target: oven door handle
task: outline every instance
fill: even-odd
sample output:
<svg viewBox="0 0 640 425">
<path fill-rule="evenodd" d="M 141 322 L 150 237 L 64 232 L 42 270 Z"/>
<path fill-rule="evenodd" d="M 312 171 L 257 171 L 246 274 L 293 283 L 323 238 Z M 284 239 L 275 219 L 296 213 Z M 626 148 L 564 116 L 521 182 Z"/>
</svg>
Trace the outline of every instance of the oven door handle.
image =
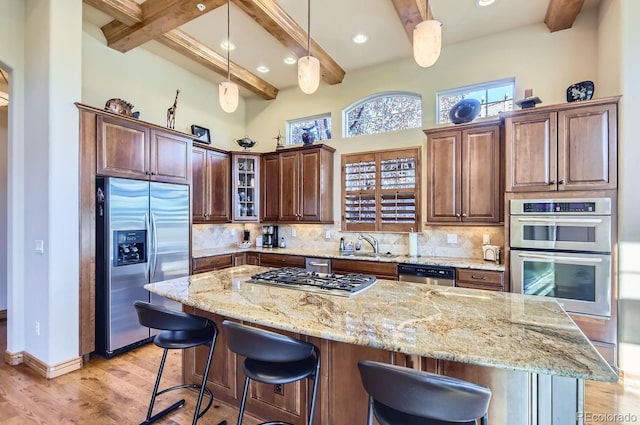
<svg viewBox="0 0 640 425">
<path fill-rule="evenodd" d="M 522 217 L 518 217 L 517 220 L 519 222 L 529 222 L 552 223 L 576 223 L 595 224 L 599 224 L 603 223 L 603 219 L 593 218 L 588 219 L 576 218 L 542 218 Z"/>
<path fill-rule="evenodd" d="M 599 258 L 587 258 L 583 257 L 563 256 L 552 256 L 550 255 L 538 254 L 518 253 L 517 255 L 522 258 L 528 258 L 549 260 L 556 261 L 570 261 L 588 263 L 601 263 L 603 259 Z"/>
</svg>

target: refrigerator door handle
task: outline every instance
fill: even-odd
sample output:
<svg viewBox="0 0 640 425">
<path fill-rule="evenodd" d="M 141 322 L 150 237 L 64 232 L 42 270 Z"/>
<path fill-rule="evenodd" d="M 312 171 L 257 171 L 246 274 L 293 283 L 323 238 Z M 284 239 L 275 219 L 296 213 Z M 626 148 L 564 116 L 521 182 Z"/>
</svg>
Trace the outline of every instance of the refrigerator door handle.
<svg viewBox="0 0 640 425">
<path fill-rule="evenodd" d="M 146 246 L 145 253 L 146 257 L 145 278 L 147 282 L 149 281 L 150 269 L 150 264 L 149 249 L 151 241 L 150 226 L 150 222 L 148 213 L 144 213 L 144 218 L 146 234 Z"/>
<path fill-rule="evenodd" d="M 151 276 L 152 280 L 155 277 L 157 264 L 158 252 L 158 242 L 157 231 L 156 218 L 155 213 L 151 213 L 151 218 L 153 237 L 153 262 L 151 270 Z"/>
</svg>

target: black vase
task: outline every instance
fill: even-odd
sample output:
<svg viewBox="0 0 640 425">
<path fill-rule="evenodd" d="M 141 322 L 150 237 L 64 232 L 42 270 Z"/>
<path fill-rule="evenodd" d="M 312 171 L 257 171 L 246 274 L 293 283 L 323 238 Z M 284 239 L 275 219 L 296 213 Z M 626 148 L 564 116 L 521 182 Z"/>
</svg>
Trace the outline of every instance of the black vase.
<svg viewBox="0 0 640 425">
<path fill-rule="evenodd" d="M 308 145 L 313 143 L 314 142 L 314 138 L 312 133 L 308 131 L 304 131 L 302 134 L 301 139 L 302 137 L 303 144 Z"/>
</svg>

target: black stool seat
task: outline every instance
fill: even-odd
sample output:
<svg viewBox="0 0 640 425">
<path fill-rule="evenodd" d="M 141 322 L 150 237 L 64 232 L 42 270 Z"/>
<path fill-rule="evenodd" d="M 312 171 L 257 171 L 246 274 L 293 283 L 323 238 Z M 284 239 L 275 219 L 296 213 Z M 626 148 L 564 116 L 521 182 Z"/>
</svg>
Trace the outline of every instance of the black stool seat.
<svg viewBox="0 0 640 425">
<path fill-rule="evenodd" d="M 267 384 L 285 384 L 294 382 L 304 379 L 310 379 L 314 381 L 310 404 L 308 425 L 313 425 L 316 397 L 319 380 L 320 356 L 319 349 L 313 344 L 273 332 L 229 321 L 223 321 L 223 328 L 226 334 L 228 346 L 230 350 L 246 358 L 243 364 L 243 369 L 246 376 L 242 400 L 237 424 L 241 425 L 250 381 L 251 380 Z M 272 421 L 261 425 L 286 425 L 286 422 Z"/>
<path fill-rule="evenodd" d="M 194 425 L 209 409 L 213 402 L 213 394 L 206 386 L 207 378 L 218 333 L 215 323 L 205 318 L 178 311 L 168 309 L 162 306 L 136 300 L 135 306 L 140 324 L 151 328 L 161 330 L 154 338 L 154 343 L 164 349 L 146 419 L 142 424 L 150 424 L 184 405 L 185 400 L 181 399 L 158 413 L 152 416 L 156 397 L 170 391 L 185 388 L 200 389 L 192 423 Z M 158 391 L 167 355 L 169 349 L 185 349 L 194 347 L 204 345 L 209 346 L 209 353 L 203 376 L 202 384 L 186 384 L 174 386 Z M 209 399 L 207 406 L 201 410 L 202 401 L 206 392 Z"/>
<path fill-rule="evenodd" d="M 358 365 L 363 385 L 369 396 L 369 424 L 371 424 L 374 416 L 381 425 L 459 425 L 464 424 L 475 425 L 479 419 L 483 425 L 487 424 L 487 413 L 491 395 L 490 389 L 463 380 L 393 365 L 370 361 L 360 361 Z"/>
</svg>

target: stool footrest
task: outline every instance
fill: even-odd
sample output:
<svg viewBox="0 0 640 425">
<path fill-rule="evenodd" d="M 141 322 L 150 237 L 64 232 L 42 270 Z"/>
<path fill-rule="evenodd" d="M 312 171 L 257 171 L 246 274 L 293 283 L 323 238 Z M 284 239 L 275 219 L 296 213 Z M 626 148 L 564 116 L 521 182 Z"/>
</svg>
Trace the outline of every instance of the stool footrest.
<svg viewBox="0 0 640 425">
<path fill-rule="evenodd" d="M 141 424 L 142 425 L 146 425 L 152 423 L 161 417 L 185 404 L 185 400 L 183 399 L 155 415 L 148 421 Z M 200 389 L 202 386 L 199 384 L 182 384 L 167 388 L 157 393 L 156 397 L 165 393 L 176 390 L 189 388 L 194 389 Z M 208 396 L 209 400 L 205 408 L 201 410 L 197 417 L 200 418 L 208 411 L 211 406 L 213 402 L 213 394 L 209 388 L 205 387 L 204 392 Z M 176 405 L 181 404 L 178 406 Z"/>
</svg>

